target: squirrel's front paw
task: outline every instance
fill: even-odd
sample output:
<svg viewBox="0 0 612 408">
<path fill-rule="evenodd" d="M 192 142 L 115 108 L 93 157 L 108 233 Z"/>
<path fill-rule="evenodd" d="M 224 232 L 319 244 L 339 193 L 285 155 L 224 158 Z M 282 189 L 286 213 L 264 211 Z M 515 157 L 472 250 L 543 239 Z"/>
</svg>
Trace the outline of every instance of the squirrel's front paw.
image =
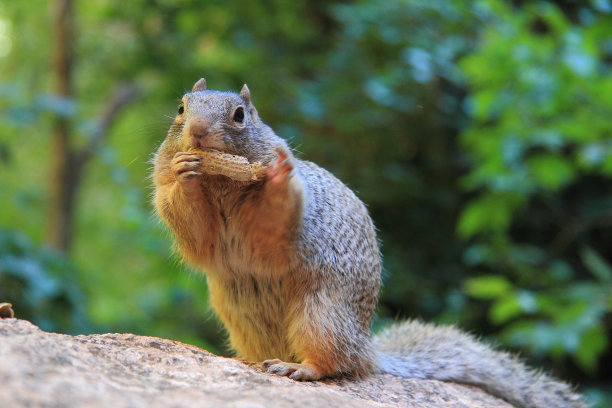
<svg viewBox="0 0 612 408">
<path fill-rule="evenodd" d="M 281 184 L 286 182 L 294 175 L 295 161 L 289 152 L 283 148 L 277 147 L 275 150 L 278 156 L 276 161 L 269 164 L 267 168 L 266 173 L 269 182 L 273 184 Z"/>
<path fill-rule="evenodd" d="M 202 165 L 202 159 L 198 154 L 187 152 L 177 152 L 173 158 L 171 164 L 171 168 L 178 182 L 185 188 L 191 189 L 199 185 L 198 178 L 202 174 L 199 170 Z"/>
</svg>

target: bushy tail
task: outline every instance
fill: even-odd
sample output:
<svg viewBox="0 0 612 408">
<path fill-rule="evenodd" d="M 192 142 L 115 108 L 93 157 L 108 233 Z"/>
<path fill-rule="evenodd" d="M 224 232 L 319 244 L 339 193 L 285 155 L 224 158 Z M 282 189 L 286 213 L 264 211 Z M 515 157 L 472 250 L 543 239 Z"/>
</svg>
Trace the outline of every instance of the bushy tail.
<svg viewBox="0 0 612 408">
<path fill-rule="evenodd" d="M 517 407 L 526 408 L 583 408 L 587 406 L 582 397 L 567 384 L 556 380 L 538 371 L 526 367 L 516 357 L 504 352 L 496 351 L 471 336 L 452 327 L 437 326 L 416 321 L 407 321 L 388 328 L 374 337 L 374 343 L 379 355 L 381 371 L 399 376 L 457 382 L 479 386 L 488 392 L 509 402 Z"/>
</svg>

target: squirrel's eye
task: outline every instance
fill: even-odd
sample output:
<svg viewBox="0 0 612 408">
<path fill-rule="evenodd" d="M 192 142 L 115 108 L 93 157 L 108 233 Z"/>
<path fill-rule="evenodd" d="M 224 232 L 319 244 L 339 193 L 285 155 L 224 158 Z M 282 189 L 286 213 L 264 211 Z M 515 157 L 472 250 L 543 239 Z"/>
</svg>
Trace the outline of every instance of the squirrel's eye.
<svg viewBox="0 0 612 408">
<path fill-rule="evenodd" d="M 185 104 L 181 103 L 178 108 L 178 114 L 181 115 L 184 113 L 184 105 Z"/>
<path fill-rule="evenodd" d="M 238 107 L 235 111 L 233 117 L 234 122 L 241 123 L 243 123 L 244 119 L 244 108 L 242 107 Z"/>
</svg>

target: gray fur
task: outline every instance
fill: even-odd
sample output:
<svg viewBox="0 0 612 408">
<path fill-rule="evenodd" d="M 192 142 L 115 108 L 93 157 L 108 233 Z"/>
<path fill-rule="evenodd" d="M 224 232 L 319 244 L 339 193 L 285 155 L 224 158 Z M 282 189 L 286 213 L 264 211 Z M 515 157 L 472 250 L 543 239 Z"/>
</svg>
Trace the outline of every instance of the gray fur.
<svg viewBox="0 0 612 408">
<path fill-rule="evenodd" d="M 440 327 L 415 321 L 407 321 L 391 327 L 374 337 L 374 343 L 379 355 L 380 369 L 385 372 L 401 376 L 448 381 L 477 385 L 494 395 L 502 398 L 518 407 L 532 407 L 539 408 L 556 407 L 579 408 L 586 407 L 584 400 L 567 384 L 554 379 L 543 373 L 526 367 L 513 355 L 495 350 L 472 336 L 453 327 Z"/>
</svg>

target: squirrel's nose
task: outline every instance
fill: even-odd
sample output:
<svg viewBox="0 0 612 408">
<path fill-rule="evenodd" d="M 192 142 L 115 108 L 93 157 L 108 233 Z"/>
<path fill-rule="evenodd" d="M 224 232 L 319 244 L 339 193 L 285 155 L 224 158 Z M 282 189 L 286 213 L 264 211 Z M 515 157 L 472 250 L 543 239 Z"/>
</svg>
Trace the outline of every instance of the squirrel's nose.
<svg viewBox="0 0 612 408">
<path fill-rule="evenodd" d="M 189 126 L 189 131 L 192 137 L 198 139 L 202 139 L 206 137 L 209 132 L 208 131 L 209 127 L 209 123 L 205 120 L 201 118 L 196 118 L 191 119 Z"/>
</svg>

